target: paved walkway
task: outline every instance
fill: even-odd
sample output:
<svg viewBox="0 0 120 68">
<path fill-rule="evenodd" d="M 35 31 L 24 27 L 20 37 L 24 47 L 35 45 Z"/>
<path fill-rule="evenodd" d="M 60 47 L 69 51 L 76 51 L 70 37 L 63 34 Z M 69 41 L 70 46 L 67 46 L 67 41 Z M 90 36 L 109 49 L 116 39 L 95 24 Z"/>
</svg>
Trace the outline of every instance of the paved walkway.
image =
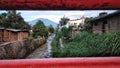
<svg viewBox="0 0 120 68">
<path fill-rule="evenodd" d="M 47 43 L 41 46 L 34 51 L 29 55 L 26 57 L 27 59 L 30 58 L 28 59 L 33 58 L 31 59 L 36 58 L 50 58 L 51 54 L 51 43 L 55 35 L 54 34 L 50 36 L 49 36 L 47 40 Z"/>
</svg>

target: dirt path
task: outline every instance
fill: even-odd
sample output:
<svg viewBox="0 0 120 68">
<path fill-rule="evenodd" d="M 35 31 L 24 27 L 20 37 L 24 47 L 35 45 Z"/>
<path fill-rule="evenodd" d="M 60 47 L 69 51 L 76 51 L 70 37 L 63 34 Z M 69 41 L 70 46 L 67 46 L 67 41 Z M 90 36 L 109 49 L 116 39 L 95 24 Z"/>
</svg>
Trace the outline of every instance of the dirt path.
<svg viewBox="0 0 120 68">
<path fill-rule="evenodd" d="M 36 58 L 50 58 L 51 53 L 50 55 L 51 52 L 51 43 L 54 37 L 54 35 L 50 36 L 49 36 L 47 40 L 47 43 L 41 46 L 34 51 L 29 55 L 26 57 L 28 59 L 33 58 L 31 59 Z"/>
</svg>

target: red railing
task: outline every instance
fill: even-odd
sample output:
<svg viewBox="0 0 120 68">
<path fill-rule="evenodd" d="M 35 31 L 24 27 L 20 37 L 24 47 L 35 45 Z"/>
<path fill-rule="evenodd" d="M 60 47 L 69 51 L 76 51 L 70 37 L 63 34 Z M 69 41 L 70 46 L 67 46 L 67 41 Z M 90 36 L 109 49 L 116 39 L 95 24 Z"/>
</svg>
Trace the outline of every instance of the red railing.
<svg viewBox="0 0 120 68">
<path fill-rule="evenodd" d="M 28 10 L 28 9 L 31 10 L 41 10 L 39 9 L 44 10 L 78 10 L 85 9 L 83 10 L 88 9 L 120 9 L 120 0 L 0 0 L 0 9 L 5 9 L 3 10 L 8 9 L 16 9 L 16 10 L 20 9 L 25 10 L 23 9 Z"/>
<path fill-rule="evenodd" d="M 89 57 L 87 58 L 57 58 L 41 59 L 26 59 L 10 60 L 0 60 L 0 68 L 120 68 L 120 57 Z"/>
</svg>

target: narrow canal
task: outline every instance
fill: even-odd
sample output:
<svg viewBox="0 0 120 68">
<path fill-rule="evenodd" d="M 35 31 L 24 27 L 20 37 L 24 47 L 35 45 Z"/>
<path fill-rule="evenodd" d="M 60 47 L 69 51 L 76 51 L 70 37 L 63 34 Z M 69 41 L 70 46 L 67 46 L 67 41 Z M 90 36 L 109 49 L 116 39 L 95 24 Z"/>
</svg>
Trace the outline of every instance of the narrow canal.
<svg viewBox="0 0 120 68">
<path fill-rule="evenodd" d="M 51 56 L 51 43 L 55 36 L 55 34 L 52 34 L 52 35 L 48 37 L 47 42 L 47 43 L 41 46 L 34 51 L 26 57 L 26 59 L 30 59 L 39 58 L 50 58 Z"/>
</svg>

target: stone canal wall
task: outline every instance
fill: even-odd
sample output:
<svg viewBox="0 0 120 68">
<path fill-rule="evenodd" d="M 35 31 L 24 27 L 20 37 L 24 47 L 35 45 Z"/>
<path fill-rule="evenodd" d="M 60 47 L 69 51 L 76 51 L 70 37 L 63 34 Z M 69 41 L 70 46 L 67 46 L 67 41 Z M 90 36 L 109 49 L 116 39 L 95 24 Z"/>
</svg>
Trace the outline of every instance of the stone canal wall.
<svg viewBox="0 0 120 68">
<path fill-rule="evenodd" d="M 26 40 L 11 42 L 5 43 L 0 45 L 0 59 L 18 59 L 23 58 L 27 55 L 29 54 L 34 50 L 45 43 L 46 43 L 45 39 L 40 38 L 42 39 L 37 39 L 33 40 L 29 41 L 31 40 Z"/>
</svg>

